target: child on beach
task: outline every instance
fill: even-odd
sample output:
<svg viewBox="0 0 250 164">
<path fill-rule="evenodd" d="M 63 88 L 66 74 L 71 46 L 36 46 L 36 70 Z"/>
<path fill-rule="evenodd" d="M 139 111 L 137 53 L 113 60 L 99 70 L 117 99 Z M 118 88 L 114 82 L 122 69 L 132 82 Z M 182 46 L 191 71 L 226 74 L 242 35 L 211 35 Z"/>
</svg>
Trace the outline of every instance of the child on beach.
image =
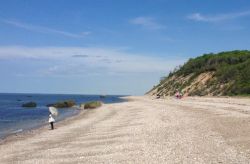
<svg viewBox="0 0 250 164">
<path fill-rule="evenodd" d="M 54 124 L 55 120 L 52 115 L 51 113 L 49 116 L 49 118 L 48 122 L 49 122 L 51 126 L 51 130 L 55 129 L 54 128 Z"/>
</svg>

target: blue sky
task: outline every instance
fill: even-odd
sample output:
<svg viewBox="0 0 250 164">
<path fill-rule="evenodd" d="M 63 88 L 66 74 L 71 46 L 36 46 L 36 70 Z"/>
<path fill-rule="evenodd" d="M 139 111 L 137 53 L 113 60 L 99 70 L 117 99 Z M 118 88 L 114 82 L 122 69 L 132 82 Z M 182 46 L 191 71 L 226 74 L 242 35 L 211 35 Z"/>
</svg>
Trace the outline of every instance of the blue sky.
<svg viewBox="0 0 250 164">
<path fill-rule="evenodd" d="M 249 49 L 250 41 L 250 0 L 209 0 L 205 1 L 197 0 L 73 0 L 39 0 L 0 0 L 0 67 L 1 79 L 0 92 L 62 93 L 97 94 L 125 94 L 142 95 L 158 82 L 161 77 L 177 66 L 183 64 L 188 58 L 197 56 L 206 53 L 240 49 Z"/>
</svg>

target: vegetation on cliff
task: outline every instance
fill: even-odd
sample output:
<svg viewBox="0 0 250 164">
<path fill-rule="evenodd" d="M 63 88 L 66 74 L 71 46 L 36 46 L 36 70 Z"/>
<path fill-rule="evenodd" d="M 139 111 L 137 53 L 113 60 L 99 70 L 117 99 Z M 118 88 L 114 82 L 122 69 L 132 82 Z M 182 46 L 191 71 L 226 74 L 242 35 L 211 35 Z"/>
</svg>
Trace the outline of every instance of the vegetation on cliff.
<svg viewBox="0 0 250 164">
<path fill-rule="evenodd" d="M 199 57 L 193 59 L 189 59 L 185 64 L 172 72 L 171 71 L 167 77 L 161 79 L 160 84 L 155 87 L 150 91 L 148 93 L 152 95 L 169 96 L 174 94 L 177 89 L 182 92 L 186 95 L 196 95 L 200 96 L 209 95 L 229 96 L 236 95 L 250 95 L 250 51 L 245 50 L 243 51 L 235 51 L 223 52 L 215 54 L 211 53 L 209 54 L 205 54 Z"/>
</svg>

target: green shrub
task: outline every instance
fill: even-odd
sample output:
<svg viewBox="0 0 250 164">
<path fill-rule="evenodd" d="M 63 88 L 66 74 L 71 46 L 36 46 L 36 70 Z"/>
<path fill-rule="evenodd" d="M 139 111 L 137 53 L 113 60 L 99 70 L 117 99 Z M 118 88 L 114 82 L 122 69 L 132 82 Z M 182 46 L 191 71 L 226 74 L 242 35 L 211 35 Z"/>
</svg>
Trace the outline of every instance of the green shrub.
<svg viewBox="0 0 250 164">
<path fill-rule="evenodd" d="M 84 109 L 92 109 L 100 107 L 102 104 L 102 102 L 100 101 L 91 101 L 93 102 L 88 102 L 84 104 Z"/>
</svg>

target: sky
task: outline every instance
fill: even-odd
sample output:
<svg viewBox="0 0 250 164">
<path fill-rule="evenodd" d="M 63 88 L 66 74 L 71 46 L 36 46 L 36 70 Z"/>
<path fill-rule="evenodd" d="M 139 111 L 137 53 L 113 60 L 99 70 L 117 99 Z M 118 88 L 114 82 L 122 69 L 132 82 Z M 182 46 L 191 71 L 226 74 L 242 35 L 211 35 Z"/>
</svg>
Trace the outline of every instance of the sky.
<svg viewBox="0 0 250 164">
<path fill-rule="evenodd" d="M 18 0 L 0 0 L 0 71 L 1 77 L 0 93 L 39 93 L 96 94 L 142 95 L 159 82 L 160 78 L 165 76 L 176 67 L 183 64 L 189 59 L 206 53 L 235 50 L 245 50 L 250 48 L 250 0 L 244 0 L 125 0 Z"/>
</svg>

